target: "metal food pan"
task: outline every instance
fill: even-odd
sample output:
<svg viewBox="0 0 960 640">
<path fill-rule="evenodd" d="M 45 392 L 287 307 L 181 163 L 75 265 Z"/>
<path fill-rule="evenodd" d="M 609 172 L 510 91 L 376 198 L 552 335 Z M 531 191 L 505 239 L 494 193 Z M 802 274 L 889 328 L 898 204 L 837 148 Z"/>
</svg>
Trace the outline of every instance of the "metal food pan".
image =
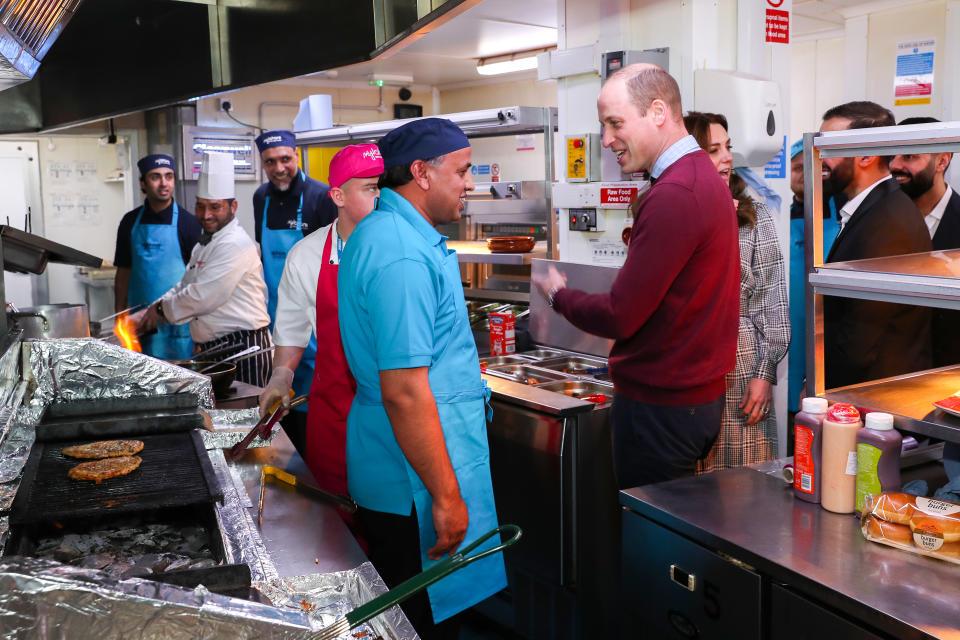
<svg viewBox="0 0 960 640">
<path fill-rule="evenodd" d="M 550 349 L 541 348 L 536 350 L 521 352 L 519 355 L 538 360 L 552 359 L 565 356 L 565 355 L 562 351 Z"/>
<path fill-rule="evenodd" d="M 598 403 L 608 402 L 613 400 L 614 391 L 613 386 L 584 380 L 567 380 L 563 381 L 555 381 L 536 385 L 536 388 L 557 392 L 579 399 L 585 399 L 589 396 L 603 395 L 606 398 Z"/>
<path fill-rule="evenodd" d="M 569 374 L 576 375 L 587 375 L 591 369 L 607 369 L 607 362 L 604 360 L 573 356 L 566 356 L 547 360 L 537 361 L 536 366 Z"/>
<path fill-rule="evenodd" d="M 500 374 L 521 383 L 531 385 L 535 385 L 551 381 L 564 380 L 568 378 L 562 374 L 528 365 L 520 364 L 514 364 L 487 368 L 487 373 Z"/>
<path fill-rule="evenodd" d="M 505 356 L 496 356 L 480 357 L 480 365 L 483 370 L 493 367 L 512 364 L 529 364 L 532 362 L 530 359 L 516 355 L 509 355 Z"/>
</svg>

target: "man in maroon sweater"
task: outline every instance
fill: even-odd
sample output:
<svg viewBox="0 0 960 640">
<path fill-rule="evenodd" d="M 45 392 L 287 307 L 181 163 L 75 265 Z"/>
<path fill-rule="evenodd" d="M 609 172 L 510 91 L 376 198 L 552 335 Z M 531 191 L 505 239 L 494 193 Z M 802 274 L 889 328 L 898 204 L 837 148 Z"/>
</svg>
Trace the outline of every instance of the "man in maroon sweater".
<svg viewBox="0 0 960 640">
<path fill-rule="evenodd" d="M 671 75 L 655 65 L 631 65 L 610 76 L 598 98 L 598 115 L 604 127 L 603 146 L 613 149 L 624 174 L 647 169 L 653 186 L 633 205 L 634 221 L 626 260 L 608 294 L 592 295 L 566 288 L 563 276 L 554 269 L 534 283 L 555 310 L 580 329 L 615 340 L 609 359 L 611 376 L 615 386 L 612 433 L 615 470 L 622 489 L 694 474 L 697 460 L 707 455 L 720 430 L 726 373 L 734 368 L 738 326 L 740 271 L 737 222 L 732 197 L 709 157 L 684 128 L 679 88 Z"/>
</svg>

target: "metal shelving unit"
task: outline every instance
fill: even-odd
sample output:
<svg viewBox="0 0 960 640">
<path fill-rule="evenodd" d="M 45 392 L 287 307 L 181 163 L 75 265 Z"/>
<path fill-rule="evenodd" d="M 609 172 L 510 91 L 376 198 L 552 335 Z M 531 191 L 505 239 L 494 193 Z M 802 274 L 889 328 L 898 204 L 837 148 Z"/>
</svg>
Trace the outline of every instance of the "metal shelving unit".
<svg viewBox="0 0 960 640">
<path fill-rule="evenodd" d="M 554 170 L 554 133 L 557 129 L 558 117 L 556 107 L 535 107 L 510 106 L 474 111 L 436 115 L 457 123 L 469 138 L 484 138 L 523 134 L 543 134 L 545 180 L 505 183 L 477 183 L 477 190 L 468 195 L 464 217 L 474 225 L 503 223 L 544 224 L 547 242 L 538 242 L 534 251 L 526 254 L 491 254 L 472 231 L 462 235 L 460 241 L 452 241 L 447 245 L 457 249 L 460 262 L 466 264 L 509 265 L 521 266 L 530 264 L 532 259 L 546 257 L 554 260 L 557 255 L 556 217 L 553 212 L 552 189 Z M 376 141 L 394 129 L 414 119 L 402 119 L 343 126 L 296 133 L 297 147 L 334 146 Z M 529 301 L 529 292 L 498 289 L 486 289 L 483 285 L 485 278 L 477 276 L 478 285 L 465 289 L 467 298 L 496 299 Z M 304 168 L 308 175 L 307 154 L 303 153 Z"/>
<path fill-rule="evenodd" d="M 823 264 L 822 225 L 812 222 L 822 220 L 822 160 L 828 158 L 960 151 L 960 121 L 903 126 L 804 134 L 805 261 L 808 285 L 806 289 L 806 336 L 807 388 L 833 401 L 843 401 L 895 414 L 897 428 L 960 443 L 960 419 L 935 408 L 932 403 L 960 390 L 960 366 L 917 372 L 830 390 L 824 389 L 823 296 L 828 295 L 960 310 L 960 250 L 940 251 L 837 263 Z"/>
</svg>

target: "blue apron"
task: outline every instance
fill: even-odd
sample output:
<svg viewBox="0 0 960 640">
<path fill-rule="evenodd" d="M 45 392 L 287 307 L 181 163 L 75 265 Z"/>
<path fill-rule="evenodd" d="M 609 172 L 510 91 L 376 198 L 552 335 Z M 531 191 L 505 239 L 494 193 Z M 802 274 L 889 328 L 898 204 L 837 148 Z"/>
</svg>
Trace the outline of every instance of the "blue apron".
<svg viewBox="0 0 960 640">
<path fill-rule="evenodd" d="M 493 416 L 489 406 L 490 390 L 479 376 L 479 361 L 472 333 L 469 329 L 469 320 L 461 283 L 459 263 L 456 252 L 447 250 L 443 244 L 445 252 L 443 278 L 455 293 L 456 320 L 448 335 L 448 340 L 429 368 L 429 383 L 435 399 L 448 453 L 459 484 L 461 495 L 468 508 L 469 522 L 463 545 L 467 545 L 498 525 L 492 485 L 486 424 Z M 496 554 L 447 576 L 427 589 L 435 622 L 440 622 L 480 602 L 506 587 L 506 577 L 502 554 Z M 433 522 L 432 497 L 416 472 L 404 458 L 404 464 L 413 495 L 420 532 L 420 549 L 423 571 L 437 563 L 427 557 L 427 551 L 436 544 L 437 537 Z M 451 386 L 451 381 L 460 377 L 451 373 L 476 368 L 478 384 L 465 389 Z M 362 405 L 382 406 L 379 391 L 359 386 L 355 402 Z M 478 549 L 483 550 L 494 546 L 500 542 L 494 537 Z"/>
<path fill-rule="evenodd" d="M 146 205 L 141 206 L 131 232 L 132 262 L 127 298 L 127 306 L 151 304 L 180 282 L 185 271 L 178 234 L 178 205 L 174 202 L 170 225 L 158 224 L 139 224 Z M 193 346 L 190 335 L 189 323 L 178 325 L 160 323 L 156 334 L 139 338 L 144 352 L 159 359 L 174 360 L 185 360 L 191 357 Z"/>
<path fill-rule="evenodd" d="M 303 238 L 302 225 L 303 194 L 301 191 L 297 214 L 297 229 L 286 229 L 274 230 L 268 228 L 267 223 L 270 195 L 266 196 L 263 209 L 261 231 L 261 245 L 264 276 L 268 290 L 268 312 L 271 319 L 271 332 L 276 319 L 277 293 L 287 255 L 294 244 Z M 293 388 L 297 396 L 309 394 L 313 376 L 317 344 L 315 335 L 311 334 L 310 340 L 294 373 Z M 293 410 L 306 413 L 308 402 Z"/>
<path fill-rule="evenodd" d="M 802 383 L 806 376 L 805 345 L 806 332 L 805 315 L 805 280 L 806 276 L 804 251 L 805 241 L 803 218 L 790 219 L 790 255 L 789 308 L 792 337 L 788 353 L 788 409 L 795 412 L 799 410 L 799 396 Z M 837 221 L 834 201 L 831 197 L 829 201 L 832 216 L 823 219 L 823 260 L 827 256 L 839 232 L 839 222 Z"/>
</svg>

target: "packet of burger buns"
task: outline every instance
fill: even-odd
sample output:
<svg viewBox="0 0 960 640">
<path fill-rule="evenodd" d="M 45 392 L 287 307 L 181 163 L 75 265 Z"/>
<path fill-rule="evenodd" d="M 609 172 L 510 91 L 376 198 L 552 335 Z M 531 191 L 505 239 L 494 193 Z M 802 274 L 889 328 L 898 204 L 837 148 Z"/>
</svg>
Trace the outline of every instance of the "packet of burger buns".
<svg viewBox="0 0 960 640">
<path fill-rule="evenodd" d="M 876 495 L 867 496 L 861 520 L 861 530 L 866 539 L 960 564 L 960 504 L 937 499 L 914 496 L 910 494 L 895 492 L 887 492 Z"/>
</svg>

